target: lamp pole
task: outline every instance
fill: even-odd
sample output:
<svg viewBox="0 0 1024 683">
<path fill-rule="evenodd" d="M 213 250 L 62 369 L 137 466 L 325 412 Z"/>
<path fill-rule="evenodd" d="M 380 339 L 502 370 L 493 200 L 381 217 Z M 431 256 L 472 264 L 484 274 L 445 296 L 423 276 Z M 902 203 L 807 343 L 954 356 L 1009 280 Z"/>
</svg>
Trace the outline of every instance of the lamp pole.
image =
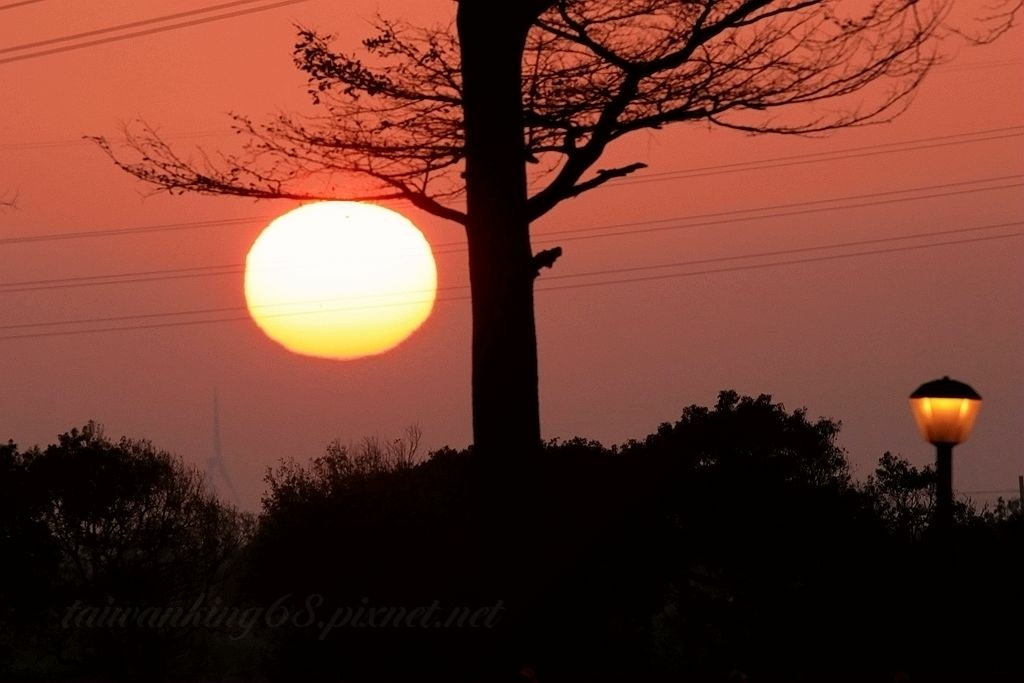
<svg viewBox="0 0 1024 683">
<path fill-rule="evenodd" d="M 968 439 L 981 405 L 981 396 L 969 385 L 946 377 L 925 383 L 910 395 L 910 405 L 922 437 L 936 447 L 936 496 L 932 526 L 937 535 L 945 537 L 952 526 L 953 508 L 952 479 L 952 447 Z"/>
<path fill-rule="evenodd" d="M 937 533 L 945 537 L 952 526 L 953 510 L 952 475 L 952 455 L 954 443 L 937 443 L 936 448 L 936 497 L 933 523 Z"/>
</svg>

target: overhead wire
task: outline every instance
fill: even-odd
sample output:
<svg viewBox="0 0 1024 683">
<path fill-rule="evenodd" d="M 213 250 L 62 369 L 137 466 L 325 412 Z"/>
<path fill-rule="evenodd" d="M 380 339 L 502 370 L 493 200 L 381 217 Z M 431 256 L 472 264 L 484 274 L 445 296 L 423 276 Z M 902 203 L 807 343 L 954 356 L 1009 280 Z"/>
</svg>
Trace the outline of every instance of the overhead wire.
<svg viewBox="0 0 1024 683">
<path fill-rule="evenodd" d="M 1024 220 L 939 231 L 922 232 L 904 235 L 752 253 L 612 269 L 555 275 L 545 275 L 543 282 L 554 280 L 682 267 L 812 252 L 945 236 L 1024 225 Z M 102 322 L 155 317 L 166 315 L 184 315 L 246 310 L 244 306 L 150 314 L 145 314 L 41 323 L 25 323 L 9 325 L 0 325 L 0 331 L 19 328 Z M 337 302 L 333 299 L 299 300 L 273 304 L 270 308 Z M 408 290 L 390 293 L 386 296 L 408 296 L 428 293 L 432 290 Z M 437 292 L 469 289 L 469 285 L 453 285 L 435 288 Z M 345 297 L 345 299 L 381 299 L 383 294 L 364 294 Z M 984 240 L 1016 236 L 1020 233 L 1008 234 L 979 238 Z M 941 245 L 965 242 L 960 241 L 935 243 Z M 926 247 L 932 245 L 916 245 L 916 247 Z M 980 241 L 978 238 L 965 241 Z M 365 308 L 361 305 L 354 308 Z"/>
<path fill-rule="evenodd" d="M 166 223 L 126 228 L 114 228 L 69 232 L 49 233 L 0 238 L 0 245 L 40 242 L 45 241 L 128 235 L 143 233 L 193 229 L 223 225 L 243 224 L 255 221 L 270 220 L 277 216 L 267 214 L 239 218 L 186 222 Z M 741 170 L 758 170 L 764 168 L 772 168 L 771 164 L 779 160 L 791 159 L 793 157 L 778 157 L 757 162 L 743 162 L 752 165 Z M 727 174 L 737 164 L 727 164 L 716 167 L 705 167 L 691 170 L 698 171 L 717 168 Z M 1009 130 L 1017 130 L 1016 136 L 1024 135 L 1024 126 L 1016 126 L 1009 128 L 982 132 L 991 132 Z M 911 142 L 930 141 L 947 137 L 960 137 L 967 133 L 927 138 L 923 138 Z M 945 144 L 964 144 L 986 140 L 969 140 L 950 142 Z M 649 182 L 658 182 L 668 179 L 660 177 L 665 174 L 657 174 L 657 179 L 652 178 Z M 915 151 L 911 149 L 901 149 L 893 151 Z M 667 173 L 687 173 L 687 170 Z M 867 149 L 875 146 L 869 146 L 864 148 L 850 148 L 853 149 Z M 817 160 L 809 160 L 805 163 L 812 163 Z M 440 248 L 448 244 L 435 245 Z M 885 151 L 879 153 L 891 153 Z"/>
<path fill-rule="evenodd" d="M 934 237 L 1005 228 L 1024 225 L 1024 221 L 1008 222 L 948 230 L 917 233 L 906 235 L 867 239 L 847 242 L 784 249 L 748 254 L 717 257 L 702 259 L 604 270 L 591 273 L 573 273 L 549 275 L 545 276 L 544 281 L 591 276 L 595 274 L 604 275 L 717 263 L 725 261 L 772 257 L 834 249 L 854 247 Z M 1011 233 L 1006 235 L 990 236 L 952 242 L 935 243 L 942 245 L 1014 236 L 1021 233 Z M 916 245 L 922 248 L 932 245 Z M 857 252 L 858 254 L 875 252 Z"/>
<path fill-rule="evenodd" d="M 1020 183 L 947 191 L 952 188 L 1019 179 L 1023 174 L 1018 174 L 935 185 L 703 214 L 537 233 L 535 242 L 597 238 L 664 230 L 670 230 L 744 220 L 755 220 L 822 211 L 832 211 L 1013 188 Z M 648 174 L 619 183 L 650 182 L 819 162 L 997 140 L 1024 135 L 1024 126 L 1010 126 L 835 150 Z M 245 267 L 242 263 L 151 271 L 18 282 L 0 285 L 0 292 L 11 292 L 237 274 Z M 1008 223 L 877 239 L 717 258 L 571 274 L 549 275 L 545 281 L 683 267 L 732 260 L 770 257 L 901 240 L 916 239 L 1016 225 Z M 1016 237 L 1018 233 L 889 248 L 851 254 L 838 254 L 763 264 L 751 264 L 684 273 L 674 273 L 589 283 L 579 283 L 538 287 L 537 291 L 578 288 L 790 264 Z M 251 216 L 243 218 L 163 224 L 135 227 L 0 238 L 0 245 L 91 237 L 109 237 L 237 224 L 268 219 L 274 216 Z M 227 312 L 235 309 L 214 309 L 44 323 L 29 323 L 0 327 L 10 329 L 148 319 L 163 317 Z M 464 243 L 444 243 L 437 246 L 437 254 L 465 250 Z M 252 0 L 205 8 L 206 13 L 232 5 L 251 4 Z M 108 330 L 66 330 L 39 334 L 69 334 Z M 914 196 L 896 196 L 931 190 L 948 190 L 942 193 Z M 207 321 L 175 321 L 154 326 L 197 324 Z M 619 227 L 632 228 L 626 232 L 606 232 Z M 139 329 L 139 326 L 119 326 L 113 329 Z M 25 334 L 0 338 L 23 338 Z M 464 289 L 468 286 L 458 286 L 444 289 Z M 247 315 L 230 320 L 247 320 Z M 686 224 L 660 225 L 682 221 Z"/>
<path fill-rule="evenodd" d="M 922 190 L 943 189 L 1015 178 L 1024 178 L 1024 174 L 1020 174 L 848 196 L 821 200 L 814 200 L 723 212 L 578 228 L 538 234 L 534 244 L 602 238 L 699 227 L 752 220 L 764 220 L 803 213 L 844 210 L 897 202 L 941 198 L 963 194 L 1019 187 L 1021 183 L 883 200 L 830 206 L 820 206 L 825 203 L 917 192 Z M 0 284 L 0 294 L 105 285 L 126 284 L 238 274 L 244 271 L 244 263 L 232 263 L 215 265 L 47 279 L 18 281 Z M 452 242 L 439 244 L 433 249 L 436 256 L 466 252 L 465 243 Z M 632 229 L 616 232 L 603 232 L 620 226 Z M 784 207 L 790 211 L 755 214 Z M 668 222 L 677 223 L 672 225 L 655 225 Z M 810 207 L 795 211 L 795 207 Z M 644 224 L 656 227 L 643 228 Z M 700 221 L 709 218 L 718 219 Z"/>
<path fill-rule="evenodd" d="M 961 144 L 1006 139 L 1024 135 L 1024 126 L 1012 126 L 977 132 L 976 136 L 987 135 L 976 139 L 956 140 L 973 134 L 966 133 L 920 138 L 903 142 L 881 143 L 824 152 L 816 152 L 776 157 L 764 163 L 754 162 L 757 170 L 779 168 L 810 163 L 860 158 L 899 152 L 938 148 Z M 678 179 L 719 175 L 749 170 L 753 162 L 737 162 L 729 164 L 715 165 L 675 171 L 667 171 L 644 174 L 620 179 L 615 182 L 614 186 L 623 186 L 665 179 Z"/>
<path fill-rule="evenodd" d="M 533 242 L 539 244 L 611 237 L 711 226 L 717 224 L 769 219 L 805 213 L 845 210 L 901 202 L 941 198 L 963 194 L 1019 187 L 1021 183 L 891 199 L 830 206 L 819 206 L 826 202 L 835 202 L 913 192 L 928 189 L 948 188 L 1024 176 L 1021 174 L 953 183 L 819 200 L 696 215 L 578 228 L 539 234 Z M 105 285 L 126 284 L 238 274 L 245 270 L 242 262 L 216 265 L 57 278 L 0 283 L 0 294 Z M 452 242 L 438 245 L 433 249 L 436 256 L 466 252 L 465 244 Z M 757 213 L 784 207 L 791 210 L 783 212 Z M 617 232 L 604 232 L 617 227 L 626 227 L 631 229 Z M 701 217 L 718 219 L 700 221 Z M 670 225 L 656 225 L 667 222 L 677 223 Z M 793 207 L 814 207 L 797 210 Z M 644 228 L 645 224 L 656 226 Z M 581 235 L 577 233 L 598 233 Z"/>
<path fill-rule="evenodd" d="M 18 1 L 4 4 L 0 6 L 0 11 L 8 10 L 13 9 L 24 6 L 41 3 L 46 0 L 20 0 Z"/>
<path fill-rule="evenodd" d="M 633 228 L 660 223 L 673 223 L 687 220 L 687 225 L 676 225 L 636 231 L 643 232 L 690 227 L 703 227 L 720 223 L 709 219 L 730 217 L 729 223 L 734 219 L 745 220 L 744 214 L 762 214 L 748 217 L 752 219 L 785 217 L 803 213 L 813 213 L 823 210 L 837 210 L 875 206 L 898 202 L 940 198 L 1020 187 L 1021 183 L 1006 183 L 1005 181 L 1024 178 L 1024 174 L 1011 174 L 1002 176 L 892 190 L 880 191 L 815 200 L 810 200 L 731 210 L 652 220 L 627 222 L 594 227 L 595 226 L 548 231 L 538 231 L 535 236 L 549 241 L 554 238 L 568 239 L 562 236 L 571 236 L 581 233 L 588 233 L 623 227 Z M 989 187 L 973 188 L 914 196 L 893 198 L 893 196 L 935 190 L 944 190 L 990 182 L 1001 182 L 1005 184 Z M 438 248 L 455 245 L 460 243 L 438 244 Z M 839 202 L 854 202 L 838 206 L 828 206 Z M 624 233 L 602 233 L 608 235 L 616 235 Z M 781 208 L 788 211 L 778 212 Z M 801 209 L 794 212 L 790 209 Z M 887 197 L 889 199 L 873 199 Z"/>
<path fill-rule="evenodd" d="M 84 136 L 76 139 L 70 139 L 13 143 L 0 144 L 0 152 L 7 151 L 15 151 L 41 149 L 49 149 L 62 147 L 83 146 L 95 144 L 91 139 Z M 165 140 L 173 140 L 218 137 L 223 137 L 227 134 L 222 130 L 211 130 L 207 131 L 199 131 L 174 135 L 161 136 Z"/>
<path fill-rule="evenodd" d="M 763 263 L 744 264 L 693 271 L 666 273 L 592 282 L 561 284 L 536 287 L 537 292 L 577 289 L 670 279 L 717 273 L 742 271 L 933 248 L 945 246 L 1009 239 L 1024 236 L 1024 230 L 1005 234 L 983 236 L 923 244 L 887 247 L 850 253 L 831 254 Z M 1007 223 L 968 227 L 954 230 L 816 246 L 652 265 L 592 271 L 544 278 L 548 280 L 602 276 L 740 260 L 745 260 L 862 246 L 966 232 L 1024 225 L 1024 220 Z M 13 324 L 0 326 L 0 331 L 32 328 L 122 322 L 194 315 L 206 315 L 248 310 L 237 306 L 47 322 Z M 72 330 L 54 330 L 0 336 L 0 341 L 18 339 L 128 330 L 149 329 L 173 326 L 249 320 L 248 314 L 229 317 L 186 321 L 175 321 Z M 319 314 L 361 309 L 422 304 L 428 299 L 402 301 L 383 304 L 375 303 L 312 311 L 262 313 L 263 317 L 271 317 Z M 350 297 L 345 299 L 371 298 L 425 293 L 417 291 Z M 326 303 L 333 300 L 286 302 L 275 305 L 280 307 Z M 436 302 L 467 300 L 469 295 L 435 298 Z M 451 291 L 467 289 L 468 285 L 441 287 L 436 291 Z"/>
<path fill-rule="evenodd" d="M 918 138 L 892 142 L 857 146 L 823 152 L 792 155 L 763 159 L 657 172 L 639 173 L 628 178 L 617 179 L 611 183 L 621 184 L 627 180 L 638 180 L 647 179 L 652 182 L 662 176 L 685 177 L 699 177 L 703 175 L 714 175 L 727 172 L 734 168 L 741 170 L 778 167 L 761 165 L 765 163 L 807 159 L 808 163 L 870 156 L 875 154 L 852 154 L 848 156 L 834 156 L 864 151 L 877 150 L 879 154 L 900 152 L 1003 139 L 1024 135 L 1024 125 L 1009 126 Z M 92 144 L 90 140 L 84 137 L 76 139 L 0 144 L 0 151 L 16 151 Z M 212 130 L 168 135 L 165 140 L 218 137 L 225 136 L 226 132 Z M 921 143 L 941 142 L 935 146 Z M 958 138 L 977 138 L 963 140 Z"/>
<path fill-rule="evenodd" d="M 267 4 L 179 22 L 81 42 L 0 58 L 0 65 L 57 54 L 204 24 L 303 3 L 310 0 L 278 0 Z M 206 14 L 223 9 L 260 2 L 265 0 L 233 0 L 235 1 L 118 25 L 29 43 L 0 48 L 0 54 L 29 50 L 39 47 L 77 40 L 82 38 L 120 31 L 130 28 L 164 22 L 200 14 Z"/>
<path fill-rule="evenodd" d="M 766 263 L 750 264 L 682 273 L 673 273 L 614 280 L 606 280 L 590 283 L 576 283 L 542 288 L 538 286 L 537 291 L 548 291 L 564 289 L 573 289 L 669 279 L 726 272 L 734 272 L 808 263 L 845 259 L 857 257 L 918 250 L 931 248 L 1014 238 L 1024 236 L 1024 230 L 1001 235 L 986 236 L 918 245 L 885 248 L 846 254 L 835 254 Z"/>
<path fill-rule="evenodd" d="M 47 233 L 40 235 L 29 235 L 0 238 L 0 245 L 22 244 L 27 243 L 89 238 L 96 237 L 116 237 L 146 233 L 172 231 L 231 225 L 246 224 L 260 220 L 270 220 L 276 216 L 267 215 L 236 218 L 156 224 L 152 225 L 123 228 L 100 229 L 83 231 L 55 233 Z"/>
<path fill-rule="evenodd" d="M 87 31 L 5 47 L 0 47 L 0 54 L 22 51 L 95 36 L 118 32 L 126 29 L 139 27 L 202 14 L 244 5 L 248 5 L 265 1 L 263 0 L 234 0 L 222 4 L 203 7 L 167 15 L 129 22 Z"/>
</svg>

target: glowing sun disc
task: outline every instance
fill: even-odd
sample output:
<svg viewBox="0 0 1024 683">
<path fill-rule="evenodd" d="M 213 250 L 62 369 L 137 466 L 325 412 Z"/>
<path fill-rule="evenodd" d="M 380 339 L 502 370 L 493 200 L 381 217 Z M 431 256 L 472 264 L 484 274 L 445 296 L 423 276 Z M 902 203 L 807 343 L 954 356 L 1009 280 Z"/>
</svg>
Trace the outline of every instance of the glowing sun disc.
<svg viewBox="0 0 1024 683">
<path fill-rule="evenodd" d="M 254 242 L 246 259 L 244 290 L 250 315 L 266 335 L 294 353 L 330 359 L 352 359 L 389 351 L 410 336 L 430 315 L 436 295 L 436 267 L 429 244 L 421 233 L 408 219 L 384 207 L 354 202 L 319 202 L 299 207 L 273 220 Z"/>
</svg>

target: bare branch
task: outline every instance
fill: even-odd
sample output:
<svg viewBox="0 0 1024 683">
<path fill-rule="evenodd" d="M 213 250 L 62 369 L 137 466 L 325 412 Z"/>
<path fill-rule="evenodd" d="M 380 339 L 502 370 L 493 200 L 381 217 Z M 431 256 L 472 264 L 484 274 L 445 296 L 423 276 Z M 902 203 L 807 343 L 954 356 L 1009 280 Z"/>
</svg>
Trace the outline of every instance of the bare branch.
<svg viewBox="0 0 1024 683">
<path fill-rule="evenodd" d="M 314 107 L 313 115 L 280 114 L 259 126 L 245 116 L 234 116 L 234 130 L 247 141 L 241 153 L 212 158 L 200 149 L 185 157 L 165 142 L 152 127 L 140 121 L 125 130 L 123 145 L 115 146 L 103 136 L 90 138 L 122 169 L 162 191 L 233 195 L 256 198 L 343 199 L 358 201 L 405 200 L 426 211 L 461 224 L 465 214 L 448 204 L 463 192 L 462 170 L 461 113 L 457 46 L 449 29 L 420 29 L 378 19 L 378 35 L 363 42 L 368 53 L 384 65 L 370 69 L 357 60 L 331 51 L 328 37 L 300 27 L 294 55 L 297 66 L 307 73 Z"/>
<path fill-rule="evenodd" d="M 961 29 L 954 25 L 950 27 L 950 31 L 970 42 L 977 45 L 989 44 L 999 38 L 1016 25 L 1016 20 L 1024 8 L 1024 0 L 992 0 L 984 11 L 985 13 L 977 18 L 974 26 L 968 29 Z"/>
<path fill-rule="evenodd" d="M 641 168 L 639 164 L 592 172 L 610 143 L 635 131 L 697 120 L 750 133 L 810 134 L 887 121 L 902 112 L 929 69 L 950 54 L 952 37 L 978 44 L 996 39 L 1014 23 L 1024 0 L 997 0 L 971 18 L 954 16 L 952 0 L 535 0 L 530 10 L 539 12 L 523 53 L 523 133 L 532 186 L 540 187 L 529 200 L 529 215 L 534 219 L 560 203 Z M 237 115 L 234 129 L 248 142 L 239 154 L 212 157 L 199 150 L 191 157 L 181 155 L 144 124 L 126 133 L 126 146 L 115 149 L 105 138 L 92 138 L 121 168 L 163 191 L 237 195 L 257 198 L 405 200 L 430 213 L 464 224 L 466 215 L 456 207 L 464 195 L 463 98 L 459 49 L 452 25 L 424 28 L 377 18 L 376 35 L 363 42 L 364 58 L 336 52 L 330 36 L 300 26 L 293 57 L 307 77 L 313 111 L 303 115 L 281 113 L 261 125 Z"/>
<path fill-rule="evenodd" d="M 601 169 L 591 178 L 584 182 L 574 184 L 573 186 L 558 193 L 539 193 L 530 199 L 530 209 L 529 214 L 533 219 L 542 216 L 556 204 L 562 200 L 578 196 L 588 191 L 596 188 L 614 179 L 624 177 L 648 166 L 644 163 L 637 162 L 625 166 L 611 169 Z"/>
</svg>

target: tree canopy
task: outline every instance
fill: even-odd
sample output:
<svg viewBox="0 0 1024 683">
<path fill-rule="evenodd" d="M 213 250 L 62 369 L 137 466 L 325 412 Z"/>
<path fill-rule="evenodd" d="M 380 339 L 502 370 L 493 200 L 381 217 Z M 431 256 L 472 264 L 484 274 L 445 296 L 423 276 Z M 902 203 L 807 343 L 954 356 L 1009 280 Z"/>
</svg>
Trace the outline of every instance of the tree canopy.
<svg viewBox="0 0 1024 683">
<path fill-rule="evenodd" d="M 97 621 L 111 605 L 128 609 L 184 610 L 210 593 L 220 589 L 253 531 L 253 518 L 219 502 L 198 471 L 144 440 L 106 438 L 100 425 L 92 422 L 60 435 L 56 444 L 20 452 L 12 442 L 0 449 L 0 548 L 5 559 L 0 573 L 0 618 L 5 636 L 1 639 L 0 676 L 26 676 L 41 672 L 44 677 L 58 674 L 111 676 L 115 671 L 127 676 L 147 676 L 155 672 L 175 670 L 176 648 L 187 642 L 201 651 L 208 641 L 192 640 L 190 629 L 127 628 Z"/>
<path fill-rule="evenodd" d="M 611 143 L 636 131 L 696 120 L 753 133 L 807 134 L 888 120 L 897 115 L 930 69 L 948 59 L 955 38 L 982 43 L 996 38 L 1009 26 L 1020 2 L 1001 0 L 972 18 L 953 12 L 949 0 L 706 0 L 554 0 L 523 4 L 531 21 L 521 53 L 523 158 L 548 180 L 529 198 L 529 219 L 538 218 L 559 202 L 644 167 L 641 160 L 619 167 L 589 172 Z M 404 199 L 442 217 L 464 223 L 464 213 L 451 202 L 465 190 L 464 92 L 459 38 L 453 24 L 424 27 L 377 16 L 375 35 L 363 41 L 364 57 L 336 49 L 332 34 L 300 26 L 293 56 L 296 66 L 307 74 L 314 115 L 282 113 L 265 123 L 237 114 L 236 126 L 250 137 L 247 153 L 218 160 L 182 157 L 147 126 L 127 130 L 128 147 L 142 155 L 133 159 L 101 137 L 98 141 L 124 169 L 162 189 L 273 198 L 383 200 Z M 495 35 L 511 30 L 495 21 L 471 29 Z"/>
<path fill-rule="evenodd" d="M 399 441 L 364 440 L 351 447 L 337 443 L 309 462 L 285 455 L 271 472 L 255 534 L 245 519 L 197 492 L 189 469 L 142 440 L 110 441 L 93 425 L 70 431 L 44 450 L 0 446 L 0 677 L 46 681 L 181 680 L 391 681 L 395 680 L 574 681 L 602 676 L 641 681 L 673 679 L 773 681 L 784 675 L 843 673 L 849 681 L 891 680 L 900 670 L 916 677 L 931 670 L 970 672 L 971 681 L 986 681 L 985 670 L 1014 670 L 1021 629 L 1001 618 L 1007 607 L 1021 605 L 1024 521 L 1018 501 L 980 510 L 966 502 L 956 520 L 953 553 L 912 530 L 930 512 L 929 477 L 894 455 L 884 455 L 867 483 L 851 481 L 846 453 L 837 445 L 840 423 L 787 408 L 766 395 L 752 397 L 725 390 L 711 406 L 693 405 L 646 437 L 611 447 L 580 438 L 544 443 L 543 454 L 510 471 L 450 447 L 414 459 L 415 431 Z M 201 609 L 236 610 L 228 623 L 155 628 L 148 622 L 103 625 L 101 608 L 156 608 L 157 615 L 185 611 L 201 597 Z"/>
</svg>

